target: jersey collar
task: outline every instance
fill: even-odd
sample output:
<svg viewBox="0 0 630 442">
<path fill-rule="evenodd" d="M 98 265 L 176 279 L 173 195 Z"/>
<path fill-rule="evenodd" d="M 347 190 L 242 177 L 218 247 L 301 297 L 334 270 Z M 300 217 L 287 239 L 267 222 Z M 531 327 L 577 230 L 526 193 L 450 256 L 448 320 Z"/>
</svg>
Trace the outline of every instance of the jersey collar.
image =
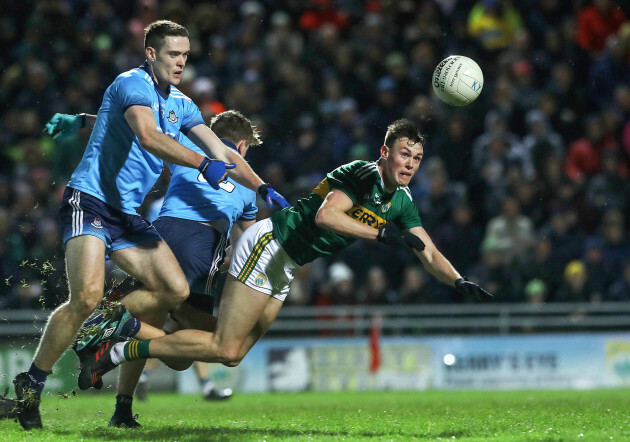
<svg viewBox="0 0 630 442">
<path fill-rule="evenodd" d="M 238 153 L 238 150 L 236 145 L 232 142 L 226 139 L 221 138 L 220 140 L 228 147 Z"/>
<path fill-rule="evenodd" d="M 385 187 L 382 175 L 381 174 L 380 168 L 378 166 L 378 160 L 373 162 L 376 164 L 376 169 L 379 176 L 380 180 L 376 182 L 377 185 L 385 196 L 391 195 L 396 191 L 392 192 L 388 192 Z"/>
<path fill-rule="evenodd" d="M 169 85 L 166 92 L 160 88 L 156 81 L 152 71 L 147 61 L 145 61 L 140 67 L 140 69 L 144 70 L 151 78 L 153 81 L 155 89 L 162 98 L 167 99 L 169 96 L 171 91 L 171 87 L 170 83 Z"/>
</svg>

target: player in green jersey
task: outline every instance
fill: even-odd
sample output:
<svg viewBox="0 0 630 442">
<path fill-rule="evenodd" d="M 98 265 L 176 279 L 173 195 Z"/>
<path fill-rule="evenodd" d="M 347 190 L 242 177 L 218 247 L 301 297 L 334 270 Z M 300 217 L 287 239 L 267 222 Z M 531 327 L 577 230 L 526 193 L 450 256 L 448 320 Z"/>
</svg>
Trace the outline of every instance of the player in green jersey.
<svg viewBox="0 0 630 442">
<path fill-rule="evenodd" d="M 296 205 L 275 213 L 271 218 L 260 221 L 245 231 L 234 248 L 227 281 L 222 296 L 216 326 L 207 331 L 187 328 L 168 335 L 149 326 L 136 336 L 139 340 L 128 342 L 105 342 L 93 356 L 84 360 L 79 377 L 79 386 L 83 389 L 93 386 L 103 374 L 123 362 L 151 357 L 161 359 L 173 369 L 186 369 L 194 360 L 223 363 L 228 366 L 236 366 L 274 321 L 287 294 L 295 269 L 317 258 L 337 253 L 358 239 L 376 240 L 388 244 L 412 249 L 427 271 L 439 280 L 465 294 L 480 298 L 493 297 L 476 284 L 463 278 L 437 249 L 424 229 L 407 186 L 418 169 L 423 156 L 424 138 L 412 122 L 403 119 L 393 122 L 388 128 L 379 158 L 376 162 L 356 161 L 335 169 L 307 196 L 299 200 Z"/>
</svg>

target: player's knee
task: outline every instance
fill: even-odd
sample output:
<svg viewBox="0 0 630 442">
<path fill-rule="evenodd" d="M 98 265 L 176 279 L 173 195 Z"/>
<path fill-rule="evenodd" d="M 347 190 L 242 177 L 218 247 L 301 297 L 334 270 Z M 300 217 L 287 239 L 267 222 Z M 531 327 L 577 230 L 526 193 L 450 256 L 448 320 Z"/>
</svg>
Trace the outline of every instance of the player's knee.
<svg viewBox="0 0 630 442">
<path fill-rule="evenodd" d="M 236 361 L 226 362 L 221 365 L 223 365 L 230 368 L 233 368 L 239 365 L 241 361 L 242 360 L 240 360 Z"/>
<path fill-rule="evenodd" d="M 170 368 L 177 371 L 184 371 L 191 367 L 192 366 L 194 361 L 178 361 L 172 360 L 174 361 L 164 361 L 165 365 L 166 365 Z"/>
<path fill-rule="evenodd" d="M 235 347 L 229 347 L 224 349 L 221 353 L 221 361 L 223 365 L 230 367 L 235 367 L 239 365 L 243 358 L 240 352 L 240 347 L 233 346 Z"/>
<path fill-rule="evenodd" d="M 169 299 L 173 304 L 174 307 L 180 304 L 188 298 L 190 291 L 188 283 L 185 279 L 177 279 L 169 284 L 167 291 L 169 292 Z"/>
<path fill-rule="evenodd" d="M 87 318 L 98 306 L 102 298 L 96 296 L 91 296 L 81 297 L 77 299 L 71 299 L 69 302 L 69 308 L 77 315 L 83 318 Z"/>
</svg>

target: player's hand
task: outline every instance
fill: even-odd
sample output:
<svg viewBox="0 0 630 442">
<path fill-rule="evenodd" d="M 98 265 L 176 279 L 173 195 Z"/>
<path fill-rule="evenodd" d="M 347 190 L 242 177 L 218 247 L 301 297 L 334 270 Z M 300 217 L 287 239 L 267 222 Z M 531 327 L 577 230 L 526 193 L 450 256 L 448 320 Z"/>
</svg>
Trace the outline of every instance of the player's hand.
<svg viewBox="0 0 630 442">
<path fill-rule="evenodd" d="M 237 167 L 234 163 L 226 163 L 219 160 L 215 160 L 205 157 L 200 165 L 198 169 L 209 184 L 216 190 L 220 189 L 219 184 L 227 178 L 227 170 Z"/>
<path fill-rule="evenodd" d="M 467 296 L 471 296 L 477 300 L 491 300 L 495 297 L 477 284 L 471 281 L 464 277 L 455 280 L 455 286 L 458 292 L 463 295 Z"/>
<path fill-rule="evenodd" d="M 418 251 L 423 251 L 425 248 L 425 244 L 419 237 L 408 231 L 402 231 L 392 223 L 387 223 L 378 229 L 377 241 L 390 245 L 405 246 Z"/>
<path fill-rule="evenodd" d="M 53 136 L 53 140 L 61 136 L 68 136 L 77 132 L 83 125 L 83 121 L 84 117 L 81 115 L 72 115 L 56 113 L 46 124 L 44 131 L 47 134 Z"/>
<path fill-rule="evenodd" d="M 291 206 L 287 200 L 280 194 L 272 188 L 267 184 L 263 184 L 258 188 L 258 192 L 262 198 L 266 201 L 268 208 L 272 208 L 275 202 L 283 209 L 287 207 Z"/>
</svg>

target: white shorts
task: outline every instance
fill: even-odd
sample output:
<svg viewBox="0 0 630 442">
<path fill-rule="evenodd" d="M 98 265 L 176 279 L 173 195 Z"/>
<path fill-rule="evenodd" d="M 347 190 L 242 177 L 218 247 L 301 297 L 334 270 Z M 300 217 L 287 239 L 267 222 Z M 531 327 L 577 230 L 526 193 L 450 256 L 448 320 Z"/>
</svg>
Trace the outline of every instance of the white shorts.
<svg viewBox="0 0 630 442">
<path fill-rule="evenodd" d="M 293 272 L 298 266 L 288 255 L 278 242 L 273 237 L 273 228 L 271 219 L 267 218 L 256 223 L 245 231 L 234 247 L 229 273 L 242 283 L 255 290 L 273 297 L 283 302 L 289 291 L 289 286 L 293 278 Z"/>
</svg>

